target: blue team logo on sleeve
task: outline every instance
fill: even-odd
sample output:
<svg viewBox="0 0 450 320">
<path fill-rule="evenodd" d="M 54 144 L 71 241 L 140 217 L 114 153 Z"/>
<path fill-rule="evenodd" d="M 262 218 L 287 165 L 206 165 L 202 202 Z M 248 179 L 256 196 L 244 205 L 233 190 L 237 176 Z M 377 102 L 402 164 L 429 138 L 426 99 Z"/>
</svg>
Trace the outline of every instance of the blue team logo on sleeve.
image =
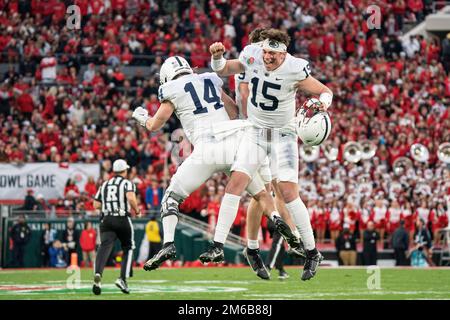
<svg viewBox="0 0 450 320">
<path fill-rule="evenodd" d="M 159 87 L 158 94 L 158 99 L 161 101 L 163 101 L 164 96 L 163 98 L 163 96 L 162 87 Z"/>
</svg>

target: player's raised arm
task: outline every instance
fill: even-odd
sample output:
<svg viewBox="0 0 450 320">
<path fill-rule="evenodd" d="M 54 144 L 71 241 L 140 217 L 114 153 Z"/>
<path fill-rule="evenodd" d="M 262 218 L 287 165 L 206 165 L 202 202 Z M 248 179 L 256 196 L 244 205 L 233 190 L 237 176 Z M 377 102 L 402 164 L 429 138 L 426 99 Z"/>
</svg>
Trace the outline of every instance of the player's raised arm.
<svg viewBox="0 0 450 320">
<path fill-rule="evenodd" d="M 227 60 L 223 57 L 225 50 L 225 46 L 220 42 L 215 42 L 210 46 L 211 60 L 211 64 L 212 70 L 216 72 L 220 76 L 227 76 L 241 73 L 245 71 L 244 67 L 241 62 L 237 59 Z"/>
<path fill-rule="evenodd" d="M 147 110 L 141 107 L 136 108 L 133 113 L 132 117 L 137 120 L 140 125 L 147 128 L 147 130 L 152 131 L 156 131 L 162 128 L 171 116 L 174 110 L 174 107 L 172 103 L 168 101 L 163 101 L 160 106 L 154 117 L 150 117 Z"/>
<path fill-rule="evenodd" d="M 297 88 L 302 91 L 310 94 L 319 96 L 319 100 L 322 104 L 320 110 L 326 111 L 331 105 L 333 96 L 333 92 L 325 85 L 318 80 L 313 77 L 309 75 L 307 78 L 297 83 Z"/>
<path fill-rule="evenodd" d="M 225 109 L 226 110 L 228 115 L 231 120 L 236 119 L 238 118 L 239 112 L 237 105 L 234 100 L 223 91 L 222 90 L 221 98 L 224 103 Z"/>
<path fill-rule="evenodd" d="M 240 82 L 238 88 L 236 89 L 240 91 L 241 99 L 241 105 L 242 113 L 245 119 L 248 118 L 247 109 L 247 102 L 249 94 L 249 86 L 248 82 Z"/>
</svg>

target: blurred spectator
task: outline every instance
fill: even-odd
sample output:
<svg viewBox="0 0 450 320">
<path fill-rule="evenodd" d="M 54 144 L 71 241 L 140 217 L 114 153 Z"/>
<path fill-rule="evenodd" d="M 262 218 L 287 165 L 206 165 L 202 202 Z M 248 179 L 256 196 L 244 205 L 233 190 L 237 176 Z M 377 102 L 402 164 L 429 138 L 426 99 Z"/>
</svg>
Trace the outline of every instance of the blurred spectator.
<svg viewBox="0 0 450 320">
<path fill-rule="evenodd" d="M 33 211 L 37 209 L 39 205 L 39 204 L 35 197 L 33 196 L 34 192 L 32 189 L 28 189 L 27 191 L 27 195 L 25 197 L 24 204 L 22 207 L 18 208 L 18 210 Z"/>
<path fill-rule="evenodd" d="M 41 250 L 42 264 L 41 266 L 45 267 L 49 267 L 50 265 L 50 255 L 49 250 L 53 244 L 53 243 L 57 238 L 57 232 L 56 230 L 51 228 L 51 224 L 46 222 L 42 224 L 43 230 L 41 234 Z"/>
<path fill-rule="evenodd" d="M 447 33 L 446 37 L 442 42 L 442 50 L 441 52 L 443 64 L 444 67 L 446 72 L 449 73 L 450 71 L 450 32 L 448 33 Z"/>
<path fill-rule="evenodd" d="M 78 230 L 76 230 L 75 221 L 72 217 L 68 217 L 66 225 L 66 229 L 62 232 L 61 241 L 63 246 L 67 253 L 66 258 L 66 262 L 69 266 L 72 253 L 77 253 L 77 250 L 79 242 L 80 235 Z"/>
<path fill-rule="evenodd" d="M 338 237 L 340 232 L 342 229 L 342 224 L 341 226 L 342 220 L 342 215 L 338 207 L 337 202 L 338 201 L 333 201 L 331 208 L 329 210 L 329 226 L 331 235 L 331 239 L 334 243 Z"/>
<path fill-rule="evenodd" d="M 63 246 L 63 245 L 60 240 L 55 240 L 52 245 L 49 249 L 50 263 L 50 267 L 59 268 L 63 268 L 67 267 L 68 263 L 67 262 L 67 252 Z"/>
<path fill-rule="evenodd" d="M 25 248 L 30 240 L 31 234 L 31 230 L 27 224 L 24 215 L 20 215 L 16 224 L 12 227 L 10 235 L 11 235 L 12 243 L 13 247 L 12 252 L 12 267 L 24 268 L 24 260 Z"/>
<path fill-rule="evenodd" d="M 41 75 L 42 81 L 45 83 L 54 83 L 56 82 L 56 78 L 57 60 L 52 51 L 48 50 L 45 57 L 40 61 Z"/>
<path fill-rule="evenodd" d="M 335 244 L 338 256 L 344 265 L 348 266 L 349 265 L 356 265 L 357 259 L 356 240 L 353 234 L 350 230 L 348 225 L 344 225 L 343 230 L 337 238 Z"/>
<path fill-rule="evenodd" d="M 377 241 L 381 239 L 378 233 L 374 228 L 374 223 L 370 220 L 367 225 L 367 229 L 364 231 L 363 238 L 364 239 L 363 246 L 363 255 L 364 265 L 377 265 Z"/>
<path fill-rule="evenodd" d="M 159 225 L 159 224 L 156 219 L 156 215 L 152 214 L 150 217 L 150 221 L 146 224 L 145 230 L 146 234 L 146 240 L 147 240 L 149 244 L 148 255 L 147 259 L 149 259 L 153 257 L 156 253 L 158 253 L 162 246 L 162 230 L 160 230 Z"/>
<path fill-rule="evenodd" d="M 94 177 L 90 176 L 89 175 L 87 183 L 85 184 L 84 191 L 86 192 L 88 196 L 93 197 L 94 197 L 97 191 L 97 186 L 95 182 Z"/>
<path fill-rule="evenodd" d="M 147 187 L 145 195 L 145 201 L 147 209 L 148 210 L 153 210 L 157 212 L 159 212 L 163 195 L 163 190 L 158 183 L 158 180 L 155 178 L 153 178 L 150 186 Z"/>
<path fill-rule="evenodd" d="M 449 226 L 449 222 L 450 210 L 446 208 L 445 207 L 443 203 L 438 203 L 436 207 L 432 212 L 432 228 L 434 243 L 434 245 L 439 245 L 441 242 L 442 235 L 441 231 Z"/>
<path fill-rule="evenodd" d="M 408 233 L 405 228 L 405 222 L 401 219 L 400 225 L 394 232 L 392 236 L 392 247 L 394 250 L 394 255 L 396 262 L 396 266 L 405 266 L 409 264 L 406 258 L 406 253 L 408 252 L 409 244 L 409 237 Z"/>
<path fill-rule="evenodd" d="M 83 259 L 82 265 L 86 267 L 93 267 L 95 259 L 97 234 L 96 230 L 92 227 L 92 223 L 89 221 L 85 222 L 85 227 L 82 231 L 80 237 L 80 246 L 82 251 Z"/>
<path fill-rule="evenodd" d="M 425 225 L 425 221 L 423 219 L 419 218 L 418 218 L 416 222 L 416 230 L 414 234 L 414 243 L 425 247 L 424 248 L 428 253 L 428 251 L 432 246 L 432 241 L 431 236 L 428 230 Z"/>
<path fill-rule="evenodd" d="M 385 203 L 381 197 L 382 196 L 378 196 L 378 197 L 375 201 L 375 205 L 373 209 L 372 215 L 373 215 L 371 220 L 374 222 L 374 226 L 379 234 L 379 238 L 381 239 L 381 244 L 383 247 L 386 227 L 387 223 L 386 222 L 387 209 L 385 205 Z"/>
<path fill-rule="evenodd" d="M 64 193 L 65 197 L 70 191 L 72 191 L 76 194 L 73 195 L 78 196 L 80 194 L 79 189 L 75 182 L 75 181 L 70 178 L 69 178 L 66 183 L 65 190 L 64 188 Z"/>
<path fill-rule="evenodd" d="M 47 215 L 50 213 L 51 208 L 47 201 L 45 200 L 43 195 L 42 194 L 38 194 L 36 200 L 37 200 L 36 207 L 36 211 L 43 212 Z"/>
</svg>

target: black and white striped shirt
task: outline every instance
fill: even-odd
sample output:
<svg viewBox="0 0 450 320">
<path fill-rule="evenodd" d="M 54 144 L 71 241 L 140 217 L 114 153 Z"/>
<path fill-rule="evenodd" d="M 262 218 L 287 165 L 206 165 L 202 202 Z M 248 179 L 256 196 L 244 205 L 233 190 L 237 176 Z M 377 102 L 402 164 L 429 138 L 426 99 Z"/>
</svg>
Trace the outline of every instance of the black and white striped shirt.
<svg viewBox="0 0 450 320">
<path fill-rule="evenodd" d="M 95 196 L 95 200 L 96 200 L 102 203 L 101 211 L 103 216 L 130 216 L 130 209 L 131 207 L 128 202 L 126 195 L 127 192 L 136 192 L 136 188 L 134 184 L 130 181 L 120 176 L 115 176 L 108 180 L 104 182 L 100 188 Z"/>
</svg>

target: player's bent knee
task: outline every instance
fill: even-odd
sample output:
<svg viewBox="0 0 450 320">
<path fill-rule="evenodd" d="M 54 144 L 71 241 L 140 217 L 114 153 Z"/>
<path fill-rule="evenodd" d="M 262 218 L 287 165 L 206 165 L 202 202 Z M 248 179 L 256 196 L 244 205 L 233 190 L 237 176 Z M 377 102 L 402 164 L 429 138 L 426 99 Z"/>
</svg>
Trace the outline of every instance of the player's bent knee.
<svg viewBox="0 0 450 320">
<path fill-rule="evenodd" d="M 230 179 L 226 187 L 225 192 L 231 194 L 238 195 L 240 196 L 247 186 L 250 180 L 250 177 L 245 173 L 237 171 L 233 171 Z"/>
<path fill-rule="evenodd" d="M 279 182 L 278 184 L 279 192 L 285 203 L 288 203 L 293 201 L 298 197 L 299 197 L 298 187 L 293 183 L 289 182 Z"/>
<path fill-rule="evenodd" d="M 161 214 L 161 218 L 168 217 L 166 216 L 174 215 L 179 216 L 179 206 L 183 201 L 184 199 L 185 198 L 177 194 L 172 191 L 166 191 L 163 198 L 161 202 L 161 208 L 160 212 Z"/>
</svg>

